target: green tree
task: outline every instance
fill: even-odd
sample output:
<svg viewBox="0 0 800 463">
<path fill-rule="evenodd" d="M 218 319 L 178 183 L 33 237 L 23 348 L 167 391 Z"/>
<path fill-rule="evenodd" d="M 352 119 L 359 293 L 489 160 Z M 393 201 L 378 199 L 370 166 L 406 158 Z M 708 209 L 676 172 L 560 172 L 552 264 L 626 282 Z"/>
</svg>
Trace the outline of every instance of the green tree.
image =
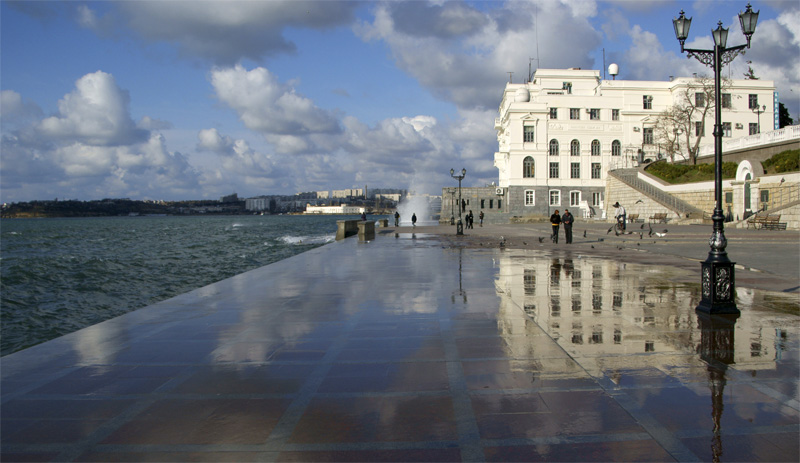
<svg viewBox="0 0 800 463">
<path fill-rule="evenodd" d="M 790 115 L 788 110 L 783 103 L 779 103 L 779 128 L 784 128 L 782 127 L 793 125 L 794 121 Z"/>
</svg>

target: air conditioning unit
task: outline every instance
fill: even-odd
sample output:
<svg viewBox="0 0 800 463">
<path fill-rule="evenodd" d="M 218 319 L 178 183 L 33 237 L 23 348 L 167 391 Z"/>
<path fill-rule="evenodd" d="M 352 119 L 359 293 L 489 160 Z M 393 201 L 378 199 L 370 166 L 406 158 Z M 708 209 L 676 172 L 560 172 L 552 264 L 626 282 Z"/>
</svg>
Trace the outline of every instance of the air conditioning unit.
<svg viewBox="0 0 800 463">
<path fill-rule="evenodd" d="M 501 187 L 497 187 L 496 190 L 496 195 L 498 195 L 502 196 L 504 193 L 504 189 Z"/>
</svg>

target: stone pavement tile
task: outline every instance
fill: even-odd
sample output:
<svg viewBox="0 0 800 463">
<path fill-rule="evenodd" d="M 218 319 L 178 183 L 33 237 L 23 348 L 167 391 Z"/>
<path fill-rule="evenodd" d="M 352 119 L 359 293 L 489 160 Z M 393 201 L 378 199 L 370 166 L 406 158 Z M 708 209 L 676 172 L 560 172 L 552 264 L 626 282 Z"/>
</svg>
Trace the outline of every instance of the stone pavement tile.
<svg viewBox="0 0 800 463">
<path fill-rule="evenodd" d="M 683 443 L 696 455 L 703 461 L 749 462 L 795 462 L 800 461 L 800 441 L 797 433 L 778 433 L 742 435 L 723 435 L 716 437 L 711 435 L 700 437 L 682 439 Z"/>
<path fill-rule="evenodd" d="M 565 357 L 561 359 L 550 359 L 543 361 L 536 359 L 521 360 L 495 359 L 488 360 L 484 359 L 463 361 L 462 365 L 467 386 L 471 391 L 480 391 L 500 389 L 565 388 L 583 388 L 600 389 L 596 382 L 573 360 Z"/>
<path fill-rule="evenodd" d="M 716 404 L 709 384 L 693 383 L 683 387 L 631 389 L 626 392 L 642 410 L 654 417 L 663 426 L 672 432 L 696 429 L 709 430 L 713 427 L 712 415 L 721 413 L 720 424 L 723 432 L 729 428 L 751 428 L 769 426 L 797 425 L 800 420 L 797 410 L 782 406 L 781 401 L 766 395 L 748 384 L 730 382 L 724 386 Z M 724 404 L 720 408 L 717 403 Z"/>
<path fill-rule="evenodd" d="M 254 398 L 240 399 L 216 398 L 211 396 L 191 399 L 179 398 L 158 400 L 145 410 L 118 428 L 102 441 L 103 444 L 173 445 L 184 444 L 262 444 L 287 408 L 289 401 L 284 399 L 264 399 Z"/>
<path fill-rule="evenodd" d="M 336 361 L 341 362 L 366 361 L 402 361 L 425 360 L 445 360 L 444 344 L 439 336 L 409 336 L 409 337 L 393 338 L 378 337 L 370 338 L 358 338 L 352 337 L 346 341 Z"/>
<path fill-rule="evenodd" d="M 88 437 L 105 423 L 105 420 L 89 419 L 50 419 L 28 420 L 3 420 L 3 445 L 26 444 L 64 444 L 82 440 Z"/>
<path fill-rule="evenodd" d="M 405 363 L 357 363 L 334 364 L 320 386 L 318 392 L 325 393 L 397 392 L 445 391 L 449 389 L 447 370 L 445 362 L 421 362 Z"/>
<path fill-rule="evenodd" d="M 278 457 L 277 462 L 409 462 L 458 462 L 462 461 L 460 449 L 456 448 L 436 449 L 413 448 L 413 449 L 353 450 L 305 451 L 284 451 Z"/>
<path fill-rule="evenodd" d="M 314 369 L 316 365 L 236 364 L 222 364 L 220 365 L 197 367 L 194 373 L 174 389 L 174 393 L 185 394 L 287 394 L 297 393 Z"/>
<path fill-rule="evenodd" d="M 54 460 L 58 456 L 58 452 L 17 452 L 9 451 L 6 449 L 0 449 L 0 461 L 7 462 L 49 462 Z"/>
<path fill-rule="evenodd" d="M 540 392 L 538 396 L 542 402 L 528 411 L 516 411 L 508 408 L 484 414 L 475 414 L 482 439 L 524 438 L 539 438 L 543 437 L 645 432 L 643 428 L 613 399 L 601 391 L 561 391 L 559 392 Z"/>
<path fill-rule="evenodd" d="M 173 451 L 161 450 L 145 451 L 121 448 L 116 451 L 105 451 L 102 447 L 94 451 L 88 452 L 75 459 L 81 462 L 152 462 L 160 463 L 167 462 L 208 462 L 212 463 L 227 462 L 251 462 L 274 461 L 275 456 L 267 452 L 241 451 L 215 451 L 206 449 L 194 451 Z"/>
<path fill-rule="evenodd" d="M 630 441 L 619 441 L 580 443 L 548 444 L 517 446 L 485 447 L 486 461 L 493 462 L 524 461 L 529 462 L 563 462 L 614 461 L 659 462 L 676 461 L 662 447 L 652 440 L 634 440 Z"/>
<path fill-rule="evenodd" d="M 420 441 L 457 441 L 458 437 L 452 399 L 448 396 L 437 397 L 417 396 L 393 397 L 314 398 L 296 426 L 289 440 L 292 444 L 373 442 Z"/>
</svg>

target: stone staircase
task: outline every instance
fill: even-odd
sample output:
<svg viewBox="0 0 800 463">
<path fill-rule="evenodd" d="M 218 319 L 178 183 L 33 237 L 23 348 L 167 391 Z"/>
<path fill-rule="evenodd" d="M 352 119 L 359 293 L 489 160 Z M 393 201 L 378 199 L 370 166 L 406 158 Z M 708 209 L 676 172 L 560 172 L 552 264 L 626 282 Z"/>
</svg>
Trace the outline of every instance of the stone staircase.
<svg viewBox="0 0 800 463">
<path fill-rule="evenodd" d="M 638 178 L 638 169 L 633 168 L 629 169 L 618 169 L 609 171 L 609 175 L 618 180 L 647 198 L 670 211 L 682 220 L 697 222 L 702 221 L 706 219 L 704 211 L 664 191 L 657 187 Z"/>
</svg>

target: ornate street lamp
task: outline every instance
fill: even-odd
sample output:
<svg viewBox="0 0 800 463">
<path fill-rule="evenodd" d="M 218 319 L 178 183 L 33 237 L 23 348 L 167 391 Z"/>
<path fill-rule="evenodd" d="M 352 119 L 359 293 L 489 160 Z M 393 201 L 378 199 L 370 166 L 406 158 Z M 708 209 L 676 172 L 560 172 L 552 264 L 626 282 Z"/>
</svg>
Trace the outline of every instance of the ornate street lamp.
<svg viewBox="0 0 800 463">
<path fill-rule="evenodd" d="M 466 169 L 462 167 L 461 175 L 456 175 L 454 169 L 449 170 L 452 177 L 458 180 L 458 194 L 459 192 L 458 207 L 459 213 L 457 225 L 457 235 L 463 235 L 462 209 L 461 202 L 461 182 L 466 174 Z"/>
<path fill-rule="evenodd" d="M 745 12 L 739 14 L 740 24 L 747 41 L 746 45 L 727 47 L 728 29 L 723 28 L 721 20 L 712 32 L 715 46 L 713 50 L 685 49 L 684 44 L 688 36 L 692 18 L 686 18 L 682 9 L 678 18 L 673 19 L 675 34 L 681 46 L 681 52 L 688 52 L 687 57 L 693 57 L 702 63 L 713 68 L 715 81 L 715 119 L 714 132 L 715 144 L 714 148 L 715 158 L 715 206 L 712 217 L 713 231 L 709 240 L 710 250 L 707 258 L 701 265 L 702 298 L 697 310 L 713 314 L 724 313 L 739 313 L 735 300 L 734 263 L 729 259 L 725 250 L 727 243 L 724 233 L 724 217 L 722 209 L 722 150 L 721 91 L 720 78 L 722 65 L 730 63 L 740 53 L 744 53 L 744 49 L 750 47 L 751 38 L 755 31 L 759 12 L 753 12 L 748 2 Z"/>
</svg>

